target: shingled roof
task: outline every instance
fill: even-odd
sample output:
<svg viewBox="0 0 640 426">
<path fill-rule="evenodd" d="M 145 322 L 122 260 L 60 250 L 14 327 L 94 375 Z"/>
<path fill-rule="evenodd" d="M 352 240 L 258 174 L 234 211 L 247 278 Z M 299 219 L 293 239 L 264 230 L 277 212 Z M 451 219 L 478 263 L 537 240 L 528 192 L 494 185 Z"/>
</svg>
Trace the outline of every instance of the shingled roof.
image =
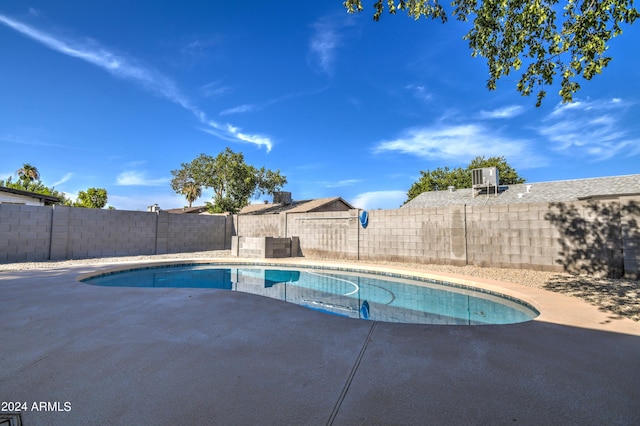
<svg viewBox="0 0 640 426">
<path fill-rule="evenodd" d="M 500 186 L 497 197 L 493 192 L 477 194 L 474 198 L 474 189 L 459 189 L 452 191 L 436 191 L 424 192 L 407 203 L 401 208 L 422 208 L 455 205 L 469 205 L 531 203 L 566 202 L 587 199 L 613 198 L 626 195 L 640 195 L 640 174 L 631 175 L 570 180 L 520 184 L 504 186 Z"/>
<path fill-rule="evenodd" d="M 341 197 L 330 197 L 310 200 L 294 201 L 288 204 L 280 203 L 251 204 L 244 207 L 239 214 L 277 214 L 282 212 L 297 213 L 305 213 L 317 211 L 343 211 L 355 208 Z"/>
</svg>

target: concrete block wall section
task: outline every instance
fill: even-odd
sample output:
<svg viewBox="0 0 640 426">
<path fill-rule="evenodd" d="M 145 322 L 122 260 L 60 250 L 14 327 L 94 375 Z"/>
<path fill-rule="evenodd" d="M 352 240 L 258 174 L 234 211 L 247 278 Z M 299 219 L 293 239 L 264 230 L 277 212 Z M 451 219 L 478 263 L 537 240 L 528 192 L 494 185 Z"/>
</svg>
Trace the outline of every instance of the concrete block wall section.
<svg viewBox="0 0 640 426">
<path fill-rule="evenodd" d="M 632 278 L 638 278 L 640 266 L 640 196 L 608 200 L 591 200 L 569 203 L 480 206 L 454 206 L 442 208 L 383 210 L 369 211 L 369 227 L 361 228 L 358 218 L 359 211 L 243 216 L 172 215 L 165 213 L 114 211 L 58 207 L 23 206 L 0 204 L 0 262 L 4 262 L 161 253 L 230 248 L 232 235 L 251 237 L 299 237 L 300 255 L 333 258 L 488 266 L 576 272 L 616 277 L 623 274 Z"/>
<path fill-rule="evenodd" d="M 233 219 L 224 215 L 215 215 L 171 214 L 164 212 L 160 212 L 158 216 L 158 221 L 162 220 L 165 216 L 168 217 L 167 241 L 171 243 L 167 250 L 170 253 L 201 251 L 223 249 L 227 248 L 227 240 L 229 236 L 226 235 L 227 221 Z"/>
<path fill-rule="evenodd" d="M 379 210 L 369 212 L 369 226 L 359 230 L 360 238 L 360 258 L 366 260 L 400 261 L 404 262 L 427 263 L 466 264 L 465 247 L 464 206 L 430 209 L 403 209 L 383 211 Z"/>
<path fill-rule="evenodd" d="M 623 256 L 623 261 L 625 276 L 630 279 L 640 279 L 640 195 L 633 197 L 625 197 L 621 198 L 621 232 Z"/>
<path fill-rule="evenodd" d="M 237 235 L 243 236 L 262 237 L 284 237 L 287 235 L 284 234 L 286 226 L 283 226 L 283 219 L 287 216 L 283 214 L 274 214 L 272 215 L 236 215 L 234 220 L 237 233 Z"/>
<path fill-rule="evenodd" d="M 68 244 L 67 257 L 72 259 L 129 255 L 146 255 L 155 253 L 156 241 L 157 214 L 145 212 L 100 210 L 95 209 L 69 208 L 68 237 Z"/>
<path fill-rule="evenodd" d="M 265 257 L 270 258 L 280 258 L 291 257 L 291 238 L 285 238 L 265 237 Z"/>
<path fill-rule="evenodd" d="M 525 204 L 516 205 L 467 206 L 467 249 L 468 263 L 480 266 L 490 266 L 558 271 L 563 269 L 557 262 L 559 258 L 559 251 L 557 245 L 558 232 L 552 229 L 550 223 L 545 217 L 549 208 L 548 204 Z"/>
<path fill-rule="evenodd" d="M 368 228 L 361 228 L 356 217 L 359 212 L 330 213 L 288 214 L 285 229 L 276 226 L 273 217 L 261 224 L 261 216 L 252 217 L 250 227 L 244 228 L 240 225 L 240 234 L 247 235 L 245 231 L 263 235 L 271 232 L 275 235 L 299 236 L 302 255 L 353 259 L 485 266 L 555 271 L 565 271 L 614 277 L 638 275 L 640 237 L 637 231 L 640 211 L 638 197 L 618 200 L 583 201 L 571 203 L 467 206 L 456 206 L 426 209 L 370 210 Z"/>
<path fill-rule="evenodd" d="M 345 259 L 358 259 L 358 225 L 357 210 L 350 211 L 297 214 L 286 214 L 286 237 L 299 237 L 300 251 L 302 256 L 314 256 Z"/>
<path fill-rule="evenodd" d="M 51 218 L 51 209 L 44 210 L 38 206 L 17 205 L 9 204 L 0 204 L 0 262 L 40 261 L 48 259 L 50 248 Z"/>
<path fill-rule="evenodd" d="M 75 208 L 59 206 L 49 207 L 0 204 L 0 262 L 8 262 L 77 259 L 81 258 L 155 254 L 221 249 L 229 247 L 233 225 L 232 220 L 217 216 L 171 215 L 163 212 L 159 213 Z"/>
</svg>

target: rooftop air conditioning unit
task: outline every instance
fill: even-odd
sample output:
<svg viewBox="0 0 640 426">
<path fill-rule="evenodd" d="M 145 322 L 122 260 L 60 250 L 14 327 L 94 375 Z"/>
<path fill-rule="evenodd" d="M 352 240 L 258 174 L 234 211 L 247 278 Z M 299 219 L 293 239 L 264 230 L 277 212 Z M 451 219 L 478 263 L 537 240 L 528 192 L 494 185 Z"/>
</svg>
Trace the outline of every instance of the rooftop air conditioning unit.
<svg viewBox="0 0 640 426">
<path fill-rule="evenodd" d="M 472 188 L 476 190 L 484 190 L 488 193 L 490 188 L 495 190 L 494 191 L 497 196 L 499 184 L 499 178 L 498 171 L 496 167 L 488 167 L 486 168 L 472 169 Z M 476 193 L 474 190 L 474 197 Z"/>
<path fill-rule="evenodd" d="M 292 196 L 291 192 L 286 192 L 282 191 L 280 192 L 274 192 L 273 195 L 273 203 L 276 204 L 281 204 L 288 205 L 292 203 Z"/>
</svg>

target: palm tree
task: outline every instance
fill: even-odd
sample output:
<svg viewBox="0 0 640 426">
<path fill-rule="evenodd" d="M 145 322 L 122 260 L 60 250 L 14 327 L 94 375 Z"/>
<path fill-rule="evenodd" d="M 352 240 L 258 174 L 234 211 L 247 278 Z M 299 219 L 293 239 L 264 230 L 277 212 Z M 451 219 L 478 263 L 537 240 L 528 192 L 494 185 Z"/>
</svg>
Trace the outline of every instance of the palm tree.
<svg viewBox="0 0 640 426">
<path fill-rule="evenodd" d="M 184 183 L 181 192 L 186 198 L 189 204 L 189 208 L 191 208 L 194 201 L 202 195 L 202 187 L 198 185 L 195 182 L 191 181 Z"/>
<path fill-rule="evenodd" d="M 29 185 L 28 184 L 35 180 L 39 180 L 40 176 L 39 172 L 36 167 L 28 163 L 26 163 L 16 172 L 20 180 L 22 181 L 25 188 Z"/>
</svg>

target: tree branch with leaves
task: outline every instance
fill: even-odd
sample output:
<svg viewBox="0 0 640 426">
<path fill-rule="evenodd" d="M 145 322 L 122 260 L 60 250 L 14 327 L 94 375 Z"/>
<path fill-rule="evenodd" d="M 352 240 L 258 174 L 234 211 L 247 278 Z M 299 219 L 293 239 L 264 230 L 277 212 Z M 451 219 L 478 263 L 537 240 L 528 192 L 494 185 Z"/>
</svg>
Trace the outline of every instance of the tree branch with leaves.
<svg viewBox="0 0 640 426">
<path fill-rule="evenodd" d="M 566 0 L 564 6 L 557 0 L 452 0 L 450 15 L 460 21 L 472 21 L 472 28 L 463 38 L 468 41 L 473 56 L 481 56 L 487 60 L 489 75 L 487 86 L 489 90 L 495 90 L 499 79 L 523 69 L 515 89 L 526 97 L 537 91 L 536 106 L 540 106 L 550 86 L 559 78 L 560 86 L 559 94 L 564 102 L 571 102 L 574 96 L 581 88 L 578 77 L 588 81 L 602 72 L 613 58 L 607 55 L 610 40 L 622 33 L 624 25 L 632 25 L 640 15 L 632 0 Z M 391 15 L 403 10 L 416 20 L 422 17 L 447 21 L 447 10 L 436 0 L 378 0 L 373 3 L 374 12 L 373 17 L 376 21 L 380 19 L 385 7 Z M 361 12 L 364 8 L 361 0 L 346 0 L 343 4 L 349 13 Z"/>
</svg>

